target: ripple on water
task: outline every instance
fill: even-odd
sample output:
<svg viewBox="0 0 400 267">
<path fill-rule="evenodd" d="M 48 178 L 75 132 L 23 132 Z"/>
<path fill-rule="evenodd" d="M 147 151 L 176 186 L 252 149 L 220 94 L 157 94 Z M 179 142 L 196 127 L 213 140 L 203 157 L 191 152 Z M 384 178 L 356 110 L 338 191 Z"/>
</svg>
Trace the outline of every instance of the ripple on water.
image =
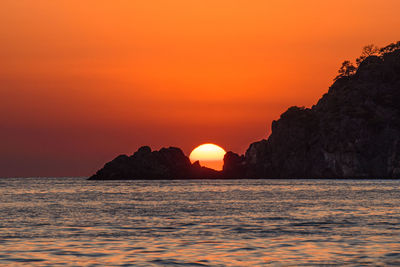
<svg viewBox="0 0 400 267">
<path fill-rule="evenodd" d="M 0 224 L 0 264 L 10 265 L 125 266 L 218 266 L 303 265 L 400 265 L 400 191 L 392 189 L 399 187 L 400 181 L 291 180 L 187 181 L 117 181 L 95 182 L 82 179 L 33 179 L 0 179 L 0 213 L 2 220 Z"/>
<path fill-rule="evenodd" d="M 161 259 L 155 259 L 157 260 L 152 260 L 151 263 L 162 266 L 208 266 L 210 265 L 198 262 L 184 262 L 174 259 L 165 259 L 159 260 Z"/>
</svg>

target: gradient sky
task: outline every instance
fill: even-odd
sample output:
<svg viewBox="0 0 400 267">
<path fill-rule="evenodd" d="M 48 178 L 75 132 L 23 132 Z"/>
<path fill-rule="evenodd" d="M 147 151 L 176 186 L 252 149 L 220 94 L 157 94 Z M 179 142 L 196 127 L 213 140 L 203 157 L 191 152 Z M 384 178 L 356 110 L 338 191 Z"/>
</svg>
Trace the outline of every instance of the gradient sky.
<svg viewBox="0 0 400 267">
<path fill-rule="evenodd" d="M 372 43 L 381 46 L 400 40 L 400 1 L 396 0 L 251 0 L 108 0 L 1 0 L 0 8 L 0 177 L 35 176 L 88 176 L 120 153 L 131 154 L 143 145 L 150 145 L 154 150 L 166 146 L 179 146 L 188 155 L 193 148 L 202 143 L 209 142 L 221 145 L 224 149 L 243 153 L 250 143 L 269 136 L 271 122 L 291 105 L 311 106 L 327 91 L 343 60 L 356 58 L 364 45 Z"/>
</svg>

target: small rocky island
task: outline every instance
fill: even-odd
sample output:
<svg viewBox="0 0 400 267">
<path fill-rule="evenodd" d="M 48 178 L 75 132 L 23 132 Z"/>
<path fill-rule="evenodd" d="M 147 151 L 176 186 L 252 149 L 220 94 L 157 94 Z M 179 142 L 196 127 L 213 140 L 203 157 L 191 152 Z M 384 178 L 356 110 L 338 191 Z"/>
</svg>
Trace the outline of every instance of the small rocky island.
<svg viewBox="0 0 400 267">
<path fill-rule="evenodd" d="M 199 166 L 199 162 L 192 163 L 179 148 L 164 148 L 158 151 L 153 151 L 148 147 L 143 147 L 131 156 L 122 155 L 107 164 L 89 179 L 97 180 L 118 179 L 206 179 L 297 178 L 400 178 L 400 41 L 379 49 L 372 45 L 365 47 L 355 66 L 348 61 L 344 62 L 335 81 L 326 94 L 312 108 L 292 107 L 282 114 L 279 120 L 272 122 L 272 132 L 268 139 L 251 144 L 244 156 L 230 152 L 226 153 L 222 172 Z"/>
<path fill-rule="evenodd" d="M 143 146 L 131 156 L 121 155 L 109 162 L 93 176 L 88 179 L 97 180 L 109 180 L 132 179 L 144 179 L 148 180 L 163 179 L 182 179 L 221 178 L 221 173 L 212 169 L 200 166 L 199 162 L 197 161 L 192 164 L 187 156 L 185 156 L 182 150 L 175 147 L 163 148 L 158 151 L 151 151 L 151 148 L 147 146 Z"/>
</svg>

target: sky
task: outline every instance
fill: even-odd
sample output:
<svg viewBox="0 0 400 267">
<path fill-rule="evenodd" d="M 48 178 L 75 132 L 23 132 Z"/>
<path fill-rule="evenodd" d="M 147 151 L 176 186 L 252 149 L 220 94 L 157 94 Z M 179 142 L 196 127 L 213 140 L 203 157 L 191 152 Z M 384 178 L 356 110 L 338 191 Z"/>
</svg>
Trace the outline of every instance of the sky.
<svg viewBox="0 0 400 267">
<path fill-rule="evenodd" d="M 296 105 L 310 107 L 327 91 L 342 62 L 347 59 L 353 60 L 360 54 L 362 47 L 372 43 L 380 47 L 399 40 L 400 16 L 400 1 L 392 0 L 200 0 L 1 0 L 0 8 L 0 177 L 69 176 L 88 176 L 119 154 L 133 154 L 141 145 L 148 145 L 155 149 L 171 146 L 181 147 L 187 156 L 192 149 L 203 143 L 215 143 L 227 150 L 244 153 L 250 143 L 268 137 L 272 120 L 276 120 L 288 107 Z"/>
</svg>

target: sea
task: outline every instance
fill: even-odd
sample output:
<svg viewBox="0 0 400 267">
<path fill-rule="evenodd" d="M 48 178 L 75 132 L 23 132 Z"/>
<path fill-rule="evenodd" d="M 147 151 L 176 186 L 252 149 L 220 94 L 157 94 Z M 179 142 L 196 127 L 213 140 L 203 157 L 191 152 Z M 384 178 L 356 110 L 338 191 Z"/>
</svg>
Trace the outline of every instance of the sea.
<svg viewBox="0 0 400 267">
<path fill-rule="evenodd" d="M 9 266 L 262 266 L 391 266 L 400 265 L 400 181 L 396 180 L 227 180 L 89 181 L 84 178 L 0 178 L 0 265 Z"/>
</svg>

